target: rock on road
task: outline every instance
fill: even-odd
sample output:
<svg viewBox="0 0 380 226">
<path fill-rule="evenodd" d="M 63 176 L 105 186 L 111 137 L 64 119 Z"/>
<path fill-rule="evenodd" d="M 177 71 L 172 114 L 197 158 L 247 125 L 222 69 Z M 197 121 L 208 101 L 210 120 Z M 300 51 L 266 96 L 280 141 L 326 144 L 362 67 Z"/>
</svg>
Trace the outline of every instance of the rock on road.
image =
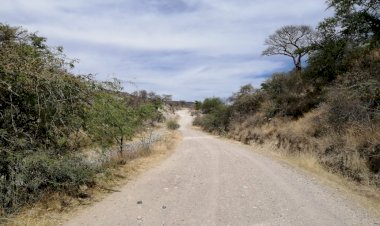
<svg viewBox="0 0 380 226">
<path fill-rule="evenodd" d="M 183 141 L 176 152 L 158 166 L 144 173 L 134 180 L 130 182 L 118 192 L 112 194 L 100 202 L 80 212 L 64 225 L 145 225 L 149 226 L 160 225 L 307 225 L 374 225 L 379 224 L 380 220 L 372 217 L 366 211 L 331 188 L 325 187 L 304 173 L 299 172 L 291 167 L 249 150 L 249 148 L 216 138 L 200 131 L 191 128 L 192 119 L 186 109 L 178 112 L 181 117 L 180 123 L 183 136 Z"/>
</svg>

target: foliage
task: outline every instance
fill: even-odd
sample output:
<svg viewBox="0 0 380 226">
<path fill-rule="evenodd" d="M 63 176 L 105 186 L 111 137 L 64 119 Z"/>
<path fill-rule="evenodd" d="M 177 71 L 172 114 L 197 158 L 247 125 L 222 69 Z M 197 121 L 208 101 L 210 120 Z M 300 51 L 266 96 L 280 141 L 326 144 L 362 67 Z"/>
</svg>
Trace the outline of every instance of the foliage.
<svg viewBox="0 0 380 226">
<path fill-rule="evenodd" d="M 163 102 L 161 97 L 155 94 L 141 91 L 138 97 L 122 92 L 122 83 L 117 80 L 101 82 L 95 81 L 89 76 L 74 75 L 70 71 L 73 67 L 75 62 L 66 58 L 62 47 L 52 48 L 46 45 L 46 38 L 40 37 L 21 28 L 0 24 L 0 180 L 0 212 L 12 212 L 24 204 L 36 200 L 46 191 L 63 191 L 73 195 L 77 192 L 80 185 L 91 183 L 95 169 L 88 165 L 85 160 L 80 157 L 79 152 L 85 138 L 88 144 L 109 147 L 117 143 L 122 151 L 124 140 L 129 139 L 148 122 L 151 123 L 162 116 L 158 111 Z"/>
<path fill-rule="evenodd" d="M 236 118 L 241 118 L 249 114 L 251 114 L 259 110 L 264 97 L 262 92 L 258 90 L 255 90 L 251 84 L 247 84 L 247 85 L 242 86 L 239 91 L 239 92 L 233 94 L 233 95 L 228 99 L 234 103 L 231 106 L 231 111 L 235 119 Z"/>
<path fill-rule="evenodd" d="M 172 119 L 170 121 L 169 119 L 166 123 L 167 128 L 171 130 L 175 130 L 179 128 L 180 126 L 176 120 Z"/>
<path fill-rule="evenodd" d="M 200 101 L 195 101 L 195 102 L 194 106 L 195 110 L 200 110 L 202 106 L 202 102 Z"/>
<path fill-rule="evenodd" d="M 218 98 L 206 98 L 203 102 L 201 106 L 201 109 L 202 113 L 207 114 L 218 111 L 220 109 L 224 107 L 224 103 Z"/>
<path fill-rule="evenodd" d="M 10 169 L 8 177 L 0 176 L 0 200 L 1 206 L 4 212 L 0 214 L 8 213 L 14 210 L 14 208 L 38 200 L 45 192 L 52 191 L 59 191 L 67 193 L 74 196 L 79 194 L 79 189 L 81 185 L 86 185 L 90 186 L 94 183 L 93 180 L 96 169 L 86 163 L 80 158 L 67 156 L 57 157 L 56 155 L 43 152 L 35 152 L 37 153 L 23 155 L 19 154 L 14 155 L 7 161 L 11 161 L 14 165 Z"/>
<path fill-rule="evenodd" d="M 266 40 L 268 47 L 262 55 L 273 55 L 282 54 L 293 58 L 296 68 L 302 66 L 297 64 L 301 57 L 308 55 L 308 63 L 303 71 L 298 70 L 286 73 L 275 73 L 256 90 L 250 85 L 242 86 L 240 90 L 229 98 L 230 103 L 227 107 L 217 98 L 207 99 L 198 107 L 204 115 L 196 118 L 194 123 L 211 132 L 227 132 L 229 136 L 247 143 L 254 142 L 261 143 L 275 141 L 276 146 L 286 149 L 290 154 L 307 152 L 315 156 L 321 164 L 331 171 L 360 182 L 380 186 L 380 142 L 380 76 L 379 19 L 380 5 L 379 1 L 367 0 L 328 0 L 328 5 L 335 9 L 335 15 L 322 21 L 318 26 L 315 33 L 309 28 L 305 27 L 303 33 L 298 26 L 286 26 L 278 30 Z M 304 37 L 307 38 L 295 46 L 294 41 Z"/>
<path fill-rule="evenodd" d="M 122 98 L 108 93 L 97 93 L 91 108 L 90 108 L 88 112 L 88 116 L 86 122 L 87 128 L 93 139 L 98 142 L 104 147 L 110 146 L 114 143 L 118 143 L 120 148 L 120 152 L 123 152 L 124 138 L 130 139 L 134 133 L 136 125 L 136 120 L 132 111 L 132 109 L 128 108 Z"/>
<path fill-rule="evenodd" d="M 41 148 L 53 148 L 58 151 L 67 150 L 67 139 L 70 134 L 80 128 L 83 123 L 84 108 L 88 105 L 87 100 L 91 93 L 86 84 L 87 77 L 72 77 L 67 71 L 69 63 L 60 51 L 54 52 L 44 44 L 44 39 L 20 29 L 10 27 L 6 25 L 0 25 L 0 73 L 1 77 L 0 84 L 0 114 L 2 125 L 0 135 L 1 146 L 11 149 L 23 148 L 27 147 L 33 150 Z"/>
<path fill-rule="evenodd" d="M 227 126 L 228 127 L 230 115 L 230 108 L 223 103 L 219 98 L 206 98 L 203 102 L 201 107 L 201 111 L 206 115 L 202 116 L 197 116 L 200 117 L 196 119 L 193 124 L 196 125 L 200 126 L 204 129 L 210 132 L 224 133 L 228 130 Z"/>
<path fill-rule="evenodd" d="M 335 8 L 335 17 L 337 26 L 341 26 L 341 34 L 350 39 L 360 43 L 375 43 L 379 44 L 380 36 L 380 2 L 376 0 L 328 0 L 327 2 L 329 6 Z"/>
</svg>

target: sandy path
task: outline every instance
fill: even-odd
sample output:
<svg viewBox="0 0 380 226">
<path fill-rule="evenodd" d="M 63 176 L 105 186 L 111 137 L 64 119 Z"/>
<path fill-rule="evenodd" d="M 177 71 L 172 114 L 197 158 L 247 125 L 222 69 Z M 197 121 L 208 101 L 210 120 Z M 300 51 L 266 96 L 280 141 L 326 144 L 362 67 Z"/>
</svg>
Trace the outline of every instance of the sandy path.
<svg viewBox="0 0 380 226">
<path fill-rule="evenodd" d="M 181 121 L 181 128 L 184 138 L 183 142 L 175 153 L 160 165 L 145 173 L 135 180 L 127 184 L 120 192 L 114 193 L 102 201 L 83 211 L 65 225 L 203 225 L 372 225 L 380 224 L 380 220 L 371 217 L 355 203 L 346 199 L 333 189 L 325 187 L 297 170 L 260 155 L 236 144 L 218 139 L 199 131 L 191 129 L 191 118 L 187 111 L 180 111 Z M 142 200 L 142 204 L 137 203 Z"/>
</svg>

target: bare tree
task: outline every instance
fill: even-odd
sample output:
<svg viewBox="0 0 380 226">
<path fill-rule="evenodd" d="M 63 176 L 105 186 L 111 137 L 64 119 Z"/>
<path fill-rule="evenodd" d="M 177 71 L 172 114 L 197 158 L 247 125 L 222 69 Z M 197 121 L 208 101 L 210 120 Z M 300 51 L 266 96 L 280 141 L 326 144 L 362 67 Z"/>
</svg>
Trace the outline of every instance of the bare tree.
<svg viewBox="0 0 380 226">
<path fill-rule="evenodd" d="M 309 26 L 302 25 L 300 26 L 289 25 L 291 26 L 285 26 L 277 30 L 274 34 L 270 35 L 268 39 L 266 39 L 265 44 L 269 47 L 261 53 L 264 55 L 268 56 L 275 55 L 283 55 L 288 56 L 292 58 L 297 71 L 301 71 L 301 61 L 302 57 L 308 53 L 308 46 L 310 46 L 313 40 L 314 34 L 313 29 Z"/>
</svg>

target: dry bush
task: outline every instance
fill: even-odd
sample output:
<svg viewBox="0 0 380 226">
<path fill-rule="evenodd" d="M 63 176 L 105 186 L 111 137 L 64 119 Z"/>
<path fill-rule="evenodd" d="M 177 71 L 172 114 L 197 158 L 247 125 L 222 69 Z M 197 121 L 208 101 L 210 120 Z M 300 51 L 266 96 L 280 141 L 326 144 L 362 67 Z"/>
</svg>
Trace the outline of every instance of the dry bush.
<svg viewBox="0 0 380 226">
<path fill-rule="evenodd" d="M 171 130 L 175 130 L 179 128 L 180 126 L 177 121 L 176 119 L 171 119 L 166 122 L 166 127 Z"/>
<path fill-rule="evenodd" d="M 372 157 L 377 155 L 377 149 L 380 138 L 380 134 L 378 131 L 379 125 L 372 125 L 372 128 L 359 123 L 357 124 L 345 125 L 344 131 L 335 129 L 336 125 L 331 125 L 328 113 L 328 109 L 325 105 L 307 114 L 303 117 L 295 121 L 291 121 L 284 124 L 279 128 L 276 137 L 278 146 L 286 149 L 290 152 L 307 152 L 314 153 L 317 157 L 319 162 L 332 171 L 343 175 L 356 181 L 366 183 L 379 185 L 378 177 L 378 171 L 371 169 L 376 168 L 377 160 Z"/>
<path fill-rule="evenodd" d="M 380 140 L 379 124 L 373 124 L 371 128 L 359 123 L 348 125 L 344 123 L 344 130 L 335 130 L 336 126 L 331 124 L 329 117 L 330 106 L 325 104 L 296 120 L 278 117 L 270 119 L 264 117 L 264 114 L 259 113 L 247 117 L 243 122 L 239 121 L 235 121 L 230 124 L 229 137 L 240 141 L 247 144 L 256 143 L 261 144 L 273 142 L 278 151 L 285 152 L 291 156 L 311 156 L 330 171 L 343 175 L 353 180 L 368 184 L 379 185 L 379 161 L 378 157 L 380 150 L 379 140 Z"/>
<path fill-rule="evenodd" d="M 196 115 L 193 121 L 193 125 L 196 126 L 201 126 L 202 120 L 202 115 Z"/>
<path fill-rule="evenodd" d="M 25 156 L 14 156 L 13 168 L 10 174 L 11 180 L 7 180 L 3 177 L 0 177 L 0 205 L 4 212 L 0 212 L 0 216 L 16 211 L 24 205 L 40 200 L 46 192 L 54 191 L 61 192 L 74 196 L 81 195 L 79 190 L 81 185 L 93 186 L 93 179 L 97 169 L 94 167 L 86 163 L 82 158 L 67 156 L 58 157 L 42 152 L 38 152 Z"/>
</svg>

